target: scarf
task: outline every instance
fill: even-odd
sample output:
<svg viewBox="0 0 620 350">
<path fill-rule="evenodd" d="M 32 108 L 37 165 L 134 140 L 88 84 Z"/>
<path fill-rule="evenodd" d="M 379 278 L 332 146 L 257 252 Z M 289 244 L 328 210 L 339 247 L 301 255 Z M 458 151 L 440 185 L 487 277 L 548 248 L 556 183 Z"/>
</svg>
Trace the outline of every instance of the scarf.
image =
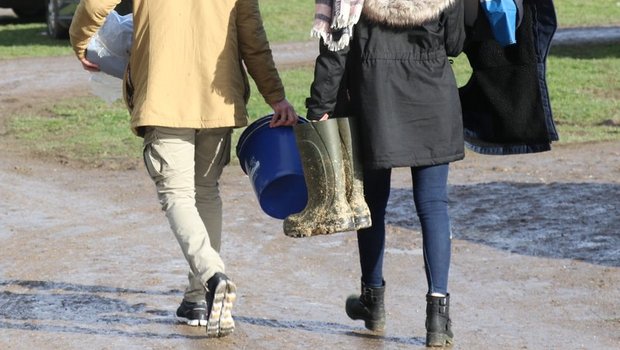
<svg viewBox="0 0 620 350">
<path fill-rule="evenodd" d="M 311 33 L 311 37 L 322 38 L 329 50 L 336 51 L 344 48 L 348 45 L 352 35 L 353 27 L 359 19 L 362 11 L 364 0 L 315 0 L 315 15 Z"/>
</svg>

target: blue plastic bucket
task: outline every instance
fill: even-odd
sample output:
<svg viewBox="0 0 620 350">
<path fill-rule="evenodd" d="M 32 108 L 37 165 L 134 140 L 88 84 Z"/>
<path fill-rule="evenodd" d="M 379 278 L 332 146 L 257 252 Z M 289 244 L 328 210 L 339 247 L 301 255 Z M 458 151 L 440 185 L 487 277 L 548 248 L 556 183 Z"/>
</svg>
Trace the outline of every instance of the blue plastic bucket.
<svg viewBox="0 0 620 350">
<path fill-rule="evenodd" d="M 270 128 L 269 125 L 272 115 L 268 115 L 257 120 L 249 125 L 242 133 L 236 147 L 236 153 L 243 171 L 249 177 L 261 208 L 266 214 L 274 218 L 283 219 L 291 214 L 299 212 L 305 208 L 307 201 L 307 190 L 305 182 L 299 153 L 296 144 L 293 128 L 289 126 Z M 300 118 L 298 123 L 308 123 L 306 119 Z"/>
</svg>

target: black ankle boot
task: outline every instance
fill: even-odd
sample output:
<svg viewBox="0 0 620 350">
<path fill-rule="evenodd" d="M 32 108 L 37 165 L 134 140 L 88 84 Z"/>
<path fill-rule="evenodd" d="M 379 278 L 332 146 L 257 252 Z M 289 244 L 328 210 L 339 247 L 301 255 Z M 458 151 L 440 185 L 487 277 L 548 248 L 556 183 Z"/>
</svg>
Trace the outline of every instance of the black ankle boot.
<svg viewBox="0 0 620 350">
<path fill-rule="evenodd" d="M 346 312 L 349 317 L 354 320 L 364 320 L 366 328 L 373 331 L 382 331 L 385 326 L 384 292 L 385 288 L 385 281 L 382 287 L 367 287 L 362 281 L 361 290 L 361 296 L 353 295 L 349 296 L 346 302 Z"/>
<path fill-rule="evenodd" d="M 427 305 L 426 310 L 426 328 L 427 332 L 426 339 L 426 347 L 438 347 L 451 346 L 453 343 L 453 334 L 451 330 L 451 321 L 449 315 L 449 294 L 444 297 L 437 297 L 430 295 L 426 296 Z"/>
</svg>

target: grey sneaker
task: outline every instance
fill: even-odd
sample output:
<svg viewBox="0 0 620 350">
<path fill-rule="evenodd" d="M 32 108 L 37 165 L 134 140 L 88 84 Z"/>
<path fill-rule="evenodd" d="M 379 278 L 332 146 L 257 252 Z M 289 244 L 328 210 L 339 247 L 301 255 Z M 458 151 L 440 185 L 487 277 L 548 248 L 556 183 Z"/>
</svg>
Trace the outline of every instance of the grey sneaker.
<svg viewBox="0 0 620 350">
<path fill-rule="evenodd" d="M 178 308 L 176 312 L 176 319 L 180 322 L 186 323 L 191 326 L 203 326 L 203 327 L 207 325 L 207 307 L 206 302 L 200 302 L 196 303 L 183 300 L 181 304 Z"/>
<path fill-rule="evenodd" d="M 232 310 L 233 304 L 236 298 L 236 287 L 234 283 L 228 279 L 226 275 L 222 273 L 217 273 L 207 281 L 207 287 L 206 297 L 207 305 L 207 338 L 226 336 L 233 332 L 235 327 L 234 321 L 232 315 Z"/>
</svg>

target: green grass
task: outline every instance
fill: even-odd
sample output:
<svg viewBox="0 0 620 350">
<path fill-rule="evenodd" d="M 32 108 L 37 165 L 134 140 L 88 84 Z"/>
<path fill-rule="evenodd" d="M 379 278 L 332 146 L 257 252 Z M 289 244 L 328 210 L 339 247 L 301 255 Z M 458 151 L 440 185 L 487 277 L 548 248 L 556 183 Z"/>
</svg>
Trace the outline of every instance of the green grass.
<svg viewBox="0 0 620 350">
<path fill-rule="evenodd" d="M 46 25 L 42 23 L 30 23 L 24 24 L 15 19 L 7 24 L 0 23 L 0 59 L 24 57 L 40 57 L 66 55 L 73 53 L 68 40 L 56 40 L 48 37 L 46 33 Z M 260 8 L 268 38 L 272 42 L 306 41 L 312 40 L 309 35 L 313 18 L 314 2 L 306 0 L 259 0 Z"/>
<path fill-rule="evenodd" d="M 41 113 L 34 115 L 22 115 L 11 118 L 9 124 L 9 130 L 23 145 L 38 154 L 47 155 L 53 158 L 71 160 L 90 165 L 99 166 L 106 163 L 116 163 L 135 158 L 139 153 L 141 139 L 133 135 L 129 128 L 129 117 L 125 106 L 120 102 L 108 104 L 95 97 L 65 100 L 49 106 Z"/>
<path fill-rule="evenodd" d="M 5 59 L 23 57 L 40 57 L 70 55 L 73 52 L 67 40 L 55 40 L 48 37 L 46 33 L 46 26 L 42 23 L 29 23 L 27 24 L 10 24 L 0 25 L 0 59 Z"/>
<path fill-rule="evenodd" d="M 560 136 L 560 143 L 569 143 L 591 141 L 620 140 L 620 45 L 591 45 L 583 47 L 554 47 L 548 60 L 547 75 L 552 107 Z M 140 139 L 134 136 L 129 129 L 129 117 L 122 103 L 106 104 L 93 97 L 89 99 L 68 100 L 49 106 L 42 114 L 15 116 L 9 124 L 9 132 L 36 152 L 98 165 L 105 162 L 124 158 L 137 159 L 140 155 Z M 313 72 L 311 66 L 281 71 L 281 76 L 287 91 L 288 98 L 301 116 L 305 115 L 304 100 L 308 96 Z M 250 119 L 255 120 L 272 112 L 264 101 L 252 82 L 252 92 L 248 108 Z M 454 68 L 460 86 L 466 82 L 471 72 L 466 57 L 462 55 L 455 60 Z M 235 130 L 233 144 L 235 146 L 242 129 Z"/>
<path fill-rule="evenodd" d="M 112 104 L 108 104 L 95 97 L 90 98 L 68 99 L 44 107 L 38 114 L 17 115 L 10 118 L 8 125 L 9 134 L 15 137 L 25 147 L 38 154 L 60 159 L 70 160 L 93 166 L 104 166 L 105 164 L 136 160 L 140 157 L 141 139 L 135 136 L 129 128 L 129 115 L 123 103 L 119 101 Z M 298 112 L 303 112 L 304 100 L 309 90 L 312 74 L 310 68 L 286 70 L 280 73 L 287 90 L 288 98 Z M 272 112 L 271 108 L 265 103 L 252 81 L 251 85 L 252 91 L 248 111 L 251 120 L 255 120 Z M 240 128 L 233 135 L 235 146 L 242 131 Z M 233 162 L 237 161 L 233 149 Z"/>
<path fill-rule="evenodd" d="M 37 23 L 21 24 L 17 21 L 4 20 L 0 25 L 0 59 L 23 57 L 41 57 L 73 54 L 68 40 L 55 40 L 45 36 L 45 23 Z M 260 7 L 268 37 L 271 42 L 307 41 L 311 39 L 309 34 L 313 19 L 314 2 L 307 0 L 259 0 Z M 615 25 L 620 25 L 620 0 L 600 0 L 594 1 L 572 0 L 555 0 L 554 2 L 560 27 Z"/>
<path fill-rule="evenodd" d="M 620 140 L 620 45 L 591 45 L 575 47 L 553 47 L 547 65 L 547 75 L 552 107 L 560 136 L 560 143 L 612 140 Z M 122 103 L 106 104 L 93 97 L 89 99 L 72 99 L 45 106 L 37 114 L 13 116 L 8 125 L 9 134 L 19 139 L 24 146 L 42 154 L 54 157 L 71 159 L 98 166 L 107 161 L 113 162 L 119 159 L 139 159 L 141 139 L 134 136 L 129 129 L 129 117 Z M 304 0 L 261 0 L 260 4 L 269 38 L 273 41 L 307 40 L 314 3 Z M 44 34 L 44 24 L 10 24 L 0 26 L 0 59 L 25 56 L 46 56 L 71 54 L 67 41 L 50 40 Z M 555 4 L 563 26 L 620 23 L 620 6 L 618 1 L 607 1 L 587 2 L 572 0 L 556 0 Z M 300 115 L 305 115 L 304 100 L 308 95 L 312 77 L 312 67 L 305 67 L 280 71 L 288 98 Z M 250 119 L 254 120 L 271 112 L 252 83 L 252 93 L 248 108 Z M 466 57 L 462 55 L 455 60 L 454 66 L 459 85 L 465 84 L 471 72 Z M 237 130 L 234 135 L 234 146 L 242 130 Z"/>
<path fill-rule="evenodd" d="M 614 140 L 620 140 L 620 45 L 591 45 L 575 47 L 553 47 L 548 62 L 547 80 L 555 120 L 557 124 L 562 142 L 572 142 Z"/>
<path fill-rule="evenodd" d="M 312 77 L 313 68 L 309 67 L 290 69 L 280 71 L 280 76 L 283 82 L 288 100 L 295 108 L 298 114 L 305 115 L 304 105 L 305 99 L 309 94 Z M 271 109 L 264 101 L 262 97 L 256 88 L 254 82 L 250 80 L 252 90 L 248 107 L 248 111 L 251 121 L 266 115 L 272 113 Z"/>
<path fill-rule="evenodd" d="M 620 1 L 616 0 L 591 0 L 587 1 L 581 0 L 555 0 L 554 3 L 558 20 L 558 26 L 563 27 L 594 26 L 603 26 L 616 25 L 620 24 Z"/>
<path fill-rule="evenodd" d="M 312 25 L 314 13 L 314 1 L 306 0 L 260 0 L 259 2 L 262 16 L 264 21 L 264 25 L 268 38 L 272 42 L 280 42 L 303 41 L 311 40 L 310 31 Z"/>
</svg>

